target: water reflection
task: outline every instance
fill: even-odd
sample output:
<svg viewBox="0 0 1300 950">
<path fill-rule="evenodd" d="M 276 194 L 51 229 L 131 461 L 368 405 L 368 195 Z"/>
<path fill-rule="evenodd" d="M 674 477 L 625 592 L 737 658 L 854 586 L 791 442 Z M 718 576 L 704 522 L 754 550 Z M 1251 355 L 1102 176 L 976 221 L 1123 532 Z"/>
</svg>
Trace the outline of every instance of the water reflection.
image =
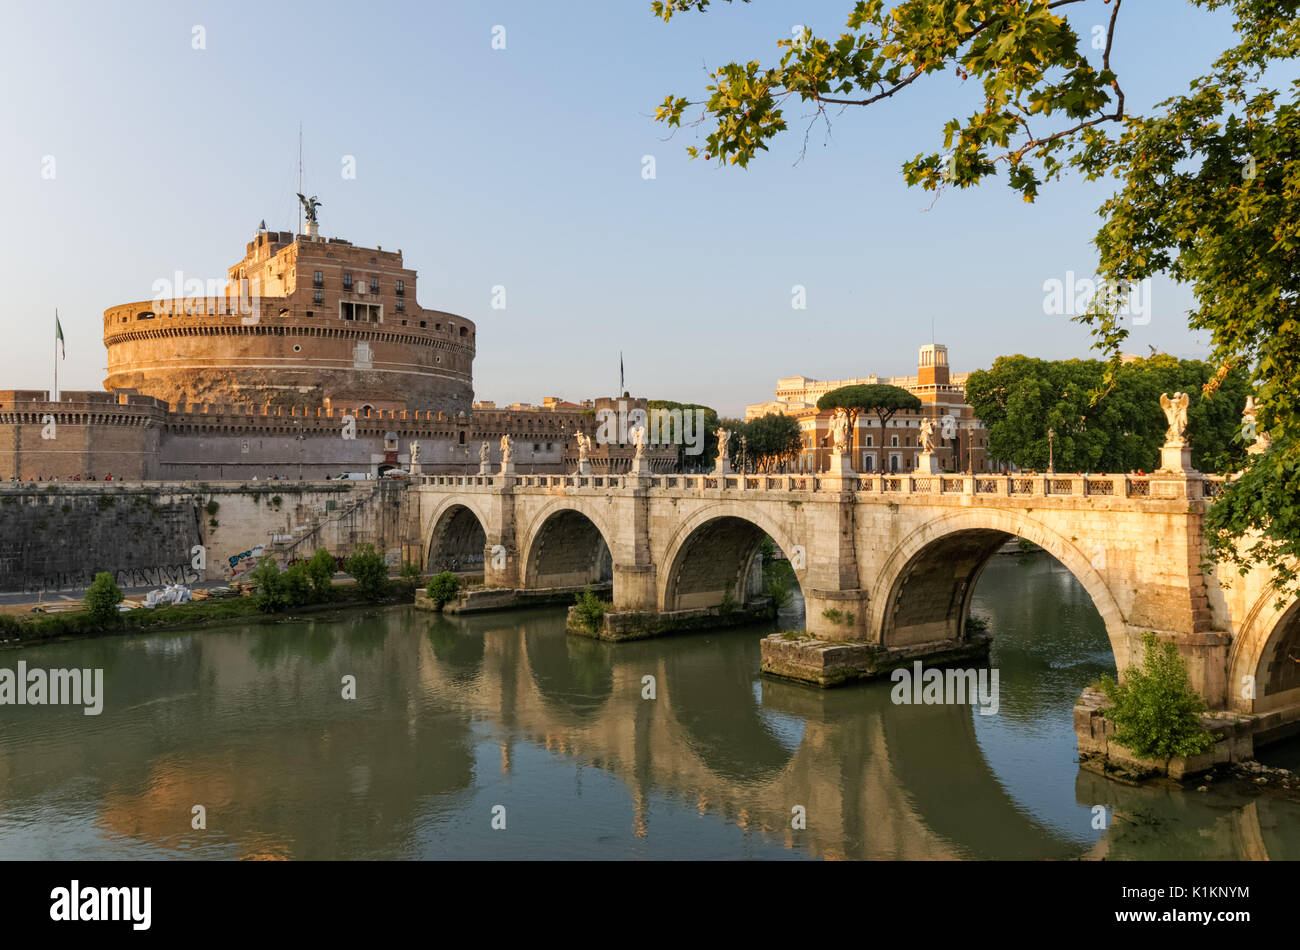
<svg viewBox="0 0 1300 950">
<path fill-rule="evenodd" d="M 1077 769 L 1071 723 L 1072 702 L 1084 685 L 1114 667 L 1103 629 L 1085 592 L 1052 560 L 998 557 L 984 573 L 974 604 L 996 636 L 991 662 L 1000 670 L 1000 714 L 980 717 L 968 706 L 894 706 L 888 682 L 822 691 L 758 677 L 758 641 L 767 629 L 718 632 L 615 645 L 565 635 L 562 610 L 442 618 L 405 608 L 178 635 L 143 636 L 53 645 L 0 656 L 0 665 L 103 666 L 106 697 L 104 715 L 85 718 L 78 709 L 5 707 L 0 722 L 0 857 L 427 858 L 431 857 L 1252 858 L 1300 856 L 1300 808 L 1287 802 L 1120 786 Z M 1114 816 L 1109 831 L 1091 828 L 1097 803 Z M 508 807 L 508 831 L 491 830 L 491 808 Z M 207 830 L 191 828 L 193 805 L 207 808 Z M 807 829 L 790 827 L 794 807 L 806 809 Z M 343 677 L 356 677 L 356 699 L 342 698 Z M 653 677 L 655 699 L 644 698 L 646 677 Z"/>
</svg>

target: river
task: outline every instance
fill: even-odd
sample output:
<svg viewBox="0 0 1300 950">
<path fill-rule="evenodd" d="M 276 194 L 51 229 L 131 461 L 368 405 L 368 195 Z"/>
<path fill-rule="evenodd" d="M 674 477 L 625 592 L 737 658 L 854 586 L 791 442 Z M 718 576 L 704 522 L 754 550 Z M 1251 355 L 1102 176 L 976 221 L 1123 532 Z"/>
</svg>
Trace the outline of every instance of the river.
<svg viewBox="0 0 1300 950">
<path fill-rule="evenodd" d="M 999 670 L 999 711 L 986 717 L 969 705 L 894 705 L 888 681 L 823 691 L 759 677 L 759 640 L 770 628 L 706 632 L 615 646 L 565 635 L 562 609 L 445 618 L 400 607 L 330 617 L 54 644 L 0 654 L 0 667 L 103 668 L 104 709 L 89 717 L 78 707 L 0 706 L 0 859 L 235 858 L 285 859 L 610 858 L 1294 859 L 1300 856 L 1300 804 L 1218 788 L 1208 793 L 1118 785 L 1078 769 L 1071 723 L 1074 697 L 1115 663 L 1099 618 L 1072 575 L 1045 555 L 995 557 L 979 581 L 974 608 L 996 638 L 990 664 Z M 1298 759 L 1293 745 L 1275 752 L 1278 761 Z"/>
</svg>

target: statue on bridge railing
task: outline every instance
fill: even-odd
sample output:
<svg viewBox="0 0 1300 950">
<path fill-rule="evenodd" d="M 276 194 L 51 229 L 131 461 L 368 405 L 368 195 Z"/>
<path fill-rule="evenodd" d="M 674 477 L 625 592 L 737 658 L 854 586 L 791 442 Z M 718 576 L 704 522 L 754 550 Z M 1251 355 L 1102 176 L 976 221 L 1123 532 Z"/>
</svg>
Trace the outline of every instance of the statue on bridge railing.
<svg viewBox="0 0 1300 950">
<path fill-rule="evenodd" d="M 412 466 L 420 464 L 420 444 L 418 440 L 409 442 L 409 459 Z"/>
<path fill-rule="evenodd" d="M 1185 393 L 1177 392 L 1171 400 L 1166 392 L 1160 396 L 1160 404 L 1165 413 L 1169 426 L 1166 437 L 1166 446 L 1183 446 L 1185 442 L 1184 434 L 1188 423 L 1188 414 L 1189 396 Z"/>
<path fill-rule="evenodd" d="M 489 444 L 486 440 L 481 442 L 479 453 L 479 457 L 480 465 L 478 475 L 485 475 L 489 474 L 489 459 L 490 453 Z"/>
<path fill-rule="evenodd" d="M 501 459 L 503 466 L 510 464 L 512 461 L 512 440 L 508 434 L 502 436 L 500 441 Z"/>
<path fill-rule="evenodd" d="M 920 424 L 920 441 L 923 453 L 931 453 L 935 450 L 934 429 L 934 423 L 930 418 L 924 418 Z"/>
<path fill-rule="evenodd" d="M 645 426 L 639 425 L 632 428 L 629 433 L 631 437 L 634 447 L 634 458 L 639 459 L 644 457 L 646 434 Z"/>
<path fill-rule="evenodd" d="M 847 409 L 840 407 L 835 410 L 830 426 L 833 448 L 836 453 L 843 453 L 849 450 L 848 446 L 849 440 L 849 419 Z"/>
<path fill-rule="evenodd" d="M 581 468 L 588 460 L 591 442 L 590 438 L 583 431 L 579 430 L 575 432 L 575 438 L 578 448 L 578 463 Z"/>
<path fill-rule="evenodd" d="M 1271 440 L 1267 432 L 1258 429 L 1257 422 L 1257 410 L 1255 396 L 1248 395 L 1242 415 L 1242 440 L 1248 442 L 1247 453 L 1253 455 L 1261 454 L 1269 448 Z"/>
<path fill-rule="evenodd" d="M 731 434 L 729 430 L 720 427 L 714 432 L 718 442 L 718 455 L 717 457 L 720 462 L 729 462 L 729 453 L 728 444 Z"/>
</svg>

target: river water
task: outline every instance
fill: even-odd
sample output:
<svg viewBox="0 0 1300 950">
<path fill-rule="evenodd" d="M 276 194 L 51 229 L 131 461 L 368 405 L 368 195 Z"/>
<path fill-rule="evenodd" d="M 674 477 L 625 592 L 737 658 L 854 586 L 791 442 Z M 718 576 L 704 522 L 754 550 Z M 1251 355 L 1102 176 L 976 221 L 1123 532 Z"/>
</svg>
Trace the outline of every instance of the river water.
<svg viewBox="0 0 1300 950">
<path fill-rule="evenodd" d="M 997 556 L 980 578 L 975 607 L 996 638 L 990 664 L 999 670 L 999 709 L 986 717 L 969 705 L 894 705 L 888 681 L 822 691 L 759 677 L 759 640 L 769 629 L 731 630 L 612 645 L 565 635 L 562 609 L 449 618 L 396 607 L 338 617 L 65 643 L 0 654 L 0 667 L 103 667 L 105 701 L 101 716 L 85 716 L 79 707 L 0 707 L 0 859 L 217 858 L 809 858 L 1292 859 L 1300 857 L 1300 805 L 1263 796 L 1120 786 L 1079 770 L 1071 724 L 1073 702 L 1086 684 L 1115 668 L 1108 641 L 1086 594 L 1056 561 L 1042 556 Z M 355 677 L 355 698 L 344 698 L 345 677 Z"/>
</svg>

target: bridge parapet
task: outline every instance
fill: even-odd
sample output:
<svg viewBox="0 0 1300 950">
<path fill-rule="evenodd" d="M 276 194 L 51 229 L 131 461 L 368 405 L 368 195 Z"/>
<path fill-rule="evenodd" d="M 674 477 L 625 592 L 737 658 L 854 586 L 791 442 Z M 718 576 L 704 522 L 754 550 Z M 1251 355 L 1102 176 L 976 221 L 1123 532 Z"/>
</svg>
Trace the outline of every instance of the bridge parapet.
<svg viewBox="0 0 1300 950">
<path fill-rule="evenodd" d="M 498 490 L 509 487 L 515 490 L 535 488 L 570 491 L 604 491 L 630 489 L 656 489 L 698 494 L 717 492 L 845 493 L 899 497 L 950 495 L 1001 498 L 1115 498 L 1135 501 L 1185 499 L 1196 502 L 1212 499 L 1220 492 L 1225 478 L 1191 473 L 1185 475 L 999 474 L 979 475 L 951 474 L 859 474 L 847 480 L 817 475 L 736 474 L 687 474 L 642 476 L 626 475 L 423 475 L 416 479 L 424 486 L 449 490 L 480 489 Z"/>
</svg>

